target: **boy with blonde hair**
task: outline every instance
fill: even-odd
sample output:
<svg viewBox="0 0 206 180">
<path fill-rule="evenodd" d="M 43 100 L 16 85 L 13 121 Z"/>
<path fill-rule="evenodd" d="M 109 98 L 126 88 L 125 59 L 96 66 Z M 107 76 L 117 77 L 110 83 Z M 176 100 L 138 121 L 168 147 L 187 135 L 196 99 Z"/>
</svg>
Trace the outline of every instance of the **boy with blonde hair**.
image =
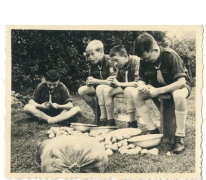
<svg viewBox="0 0 206 180">
<path fill-rule="evenodd" d="M 124 46 L 120 45 L 117 45 L 112 48 L 110 52 L 110 57 L 113 62 L 116 63 L 117 67 L 116 76 L 111 76 L 107 79 L 109 86 L 103 89 L 102 94 L 98 95 L 100 107 L 104 105 L 106 110 L 106 115 L 105 113 L 104 121 L 108 120 L 110 122 L 114 121 L 114 99 L 115 95 L 124 93 L 127 99 L 127 111 L 129 115 L 130 120 L 127 127 L 132 128 L 138 128 L 137 124 L 135 111 L 136 111 L 133 101 L 127 97 L 128 92 L 130 92 L 135 88 L 137 87 L 137 84 L 139 72 L 139 61 L 140 61 L 139 57 L 132 55 L 128 55 L 128 54 Z M 104 108 L 99 108 L 102 109 Z"/>
<path fill-rule="evenodd" d="M 101 41 L 97 40 L 92 40 L 94 41 L 90 41 L 86 48 L 86 50 L 87 60 L 90 62 L 89 75 L 86 82 L 86 86 L 83 86 L 78 89 L 78 93 L 83 100 L 90 106 L 94 113 L 95 115 L 95 105 L 94 94 L 99 94 L 106 87 L 108 87 L 106 79 L 110 76 L 115 74 L 115 68 L 113 62 L 111 61 L 109 56 L 104 54 L 104 49 L 103 44 Z M 99 89 L 98 85 L 103 84 Z M 104 113 L 104 110 L 100 111 Z M 100 124 L 102 123 L 100 120 Z M 102 113 L 101 116 L 103 115 Z"/>
<path fill-rule="evenodd" d="M 136 38 L 134 45 L 134 51 L 137 56 L 141 57 L 139 75 L 138 88 L 132 91 L 130 95 L 139 114 L 144 119 L 146 126 L 147 130 L 147 134 L 154 134 L 159 133 L 159 129 L 157 129 L 155 125 L 150 116 L 149 109 L 145 102 L 146 99 L 157 97 L 160 94 L 170 93 L 174 100 L 175 106 L 176 124 L 175 141 L 173 149 L 173 153 L 178 153 L 182 152 L 185 148 L 184 144 L 185 130 L 185 126 L 187 114 L 187 99 L 190 94 L 191 90 L 191 86 L 189 80 L 185 71 L 185 67 L 182 60 L 178 54 L 173 50 L 169 48 L 163 48 L 157 45 L 157 43 L 151 35 L 147 33 L 143 33 Z"/>
</svg>

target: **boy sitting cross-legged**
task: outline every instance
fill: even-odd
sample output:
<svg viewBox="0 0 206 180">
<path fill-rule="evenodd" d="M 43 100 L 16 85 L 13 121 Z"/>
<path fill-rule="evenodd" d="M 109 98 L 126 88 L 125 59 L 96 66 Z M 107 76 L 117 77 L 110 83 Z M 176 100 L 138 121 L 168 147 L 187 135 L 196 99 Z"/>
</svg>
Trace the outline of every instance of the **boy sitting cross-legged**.
<svg viewBox="0 0 206 180">
<path fill-rule="evenodd" d="M 126 50 L 124 46 L 120 45 L 113 47 L 110 52 L 110 56 L 112 61 L 117 64 L 117 69 L 116 74 L 115 76 L 111 76 L 107 79 L 110 86 L 105 88 L 104 89 L 101 93 L 97 94 L 99 101 L 99 102 L 101 113 L 102 126 L 109 125 L 109 126 L 113 126 L 115 125 L 114 116 L 114 99 L 115 95 L 119 94 L 124 93 L 127 99 L 127 111 L 129 115 L 130 121 L 128 124 L 128 127 L 137 128 L 137 124 L 135 110 L 136 112 L 135 107 L 132 100 L 127 98 L 127 94 L 135 88 L 137 87 L 138 76 L 139 72 L 139 57 L 132 55 L 128 55 Z M 100 88 L 101 86 L 97 87 Z"/>
<path fill-rule="evenodd" d="M 176 125 L 175 141 L 173 151 L 175 153 L 181 153 L 184 149 L 185 125 L 187 113 L 187 103 L 186 98 L 190 95 L 191 89 L 190 83 L 185 72 L 185 68 L 182 60 L 177 53 L 173 50 L 169 48 L 163 48 L 157 45 L 157 43 L 151 35 L 147 33 L 143 33 L 136 38 L 134 45 L 134 51 L 137 56 L 141 57 L 139 75 L 138 88 L 133 90 L 130 94 L 132 98 L 137 110 L 139 115 L 144 119 L 146 126 L 147 130 L 147 134 L 155 134 L 159 132 L 150 116 L 149 109 L 145 102 L 146 99 L 156 97 L 160 94 L 170 93 L 174 100 L 175 105 Z"/>
<path fill-rule="evenodd" d="M 94 113 L 95 115 L 95 101 L 93 95 L 101 91 L 106 87 L 108 87 L 106 79 L 110 76 L 115 74 L 115 70 L 113 62 L 110 60 L 109 56 L 104 54 L 104 48 L 102 42 L 98 40 L 92 40 L 94 41 L 90 41 L 86 48 L 86 50 L 87 60 L 90 62 L 89 75 L 86 82 L 87 85 L 79 88 L 78 91 L 79 96 L 90 106 Z M 99 84 L 104 84 L 101 88 L 97 88 Z"/>
<path fill-rule="evenodd" d="M 54 123 L 55 123 L 67 120 L 72 117 L 81 112 L 80 108 L 76 106 L 77 107 L 73 107 L 72 101 L 68 90 L 66 86 L 61 82 L 60 81 L 59 73 L 55 70 L 50 70 L 45 73 L 44 78 L 45 78 L 45 82 L 40 83 L 35 90 L 32 98 L 26 106 L 25 104 L 24 110 L 27 114 L 36 117 L 42 122 L 49 123 L 49 124 Z"/>
</svg>

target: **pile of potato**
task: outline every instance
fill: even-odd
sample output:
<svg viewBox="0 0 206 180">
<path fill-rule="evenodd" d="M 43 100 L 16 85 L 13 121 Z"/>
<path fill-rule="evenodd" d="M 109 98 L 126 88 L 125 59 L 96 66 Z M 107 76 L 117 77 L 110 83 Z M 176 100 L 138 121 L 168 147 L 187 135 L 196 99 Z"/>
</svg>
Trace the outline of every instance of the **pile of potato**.
<svg viewBox="0 0 206 180">
<path fill-rule="evenodd" d="M 127 134 L 121 135 L 123 134 L 120 134 L 121 129 L 112 131 L 106 134 L 104 134 L 96 132 L 89 133 L 87 132 L 83 133 L 80 131 L 72 129 L 74 128 L 68 127 L 51 127 L 50 130 L 47 131 L 49 138 L 53 138 L 57 136 L 64 135 L 71 135 L 80 134 L 84 135 L 89 136 L 99 142 L 104 148 L 108 156 L 114 155 L 113 154 L 114 152 L 118 152 L 121 154 L 140 154 L 138 153 L 144 154 L 148 153 L 156 155 L 158 155 L 158 150 L 159 149 L 155 148 L 149 150 L 138 147 L 133 144 L 129 144 L 127 140 L 131 137 L 131 136 Z"/>
</svg>

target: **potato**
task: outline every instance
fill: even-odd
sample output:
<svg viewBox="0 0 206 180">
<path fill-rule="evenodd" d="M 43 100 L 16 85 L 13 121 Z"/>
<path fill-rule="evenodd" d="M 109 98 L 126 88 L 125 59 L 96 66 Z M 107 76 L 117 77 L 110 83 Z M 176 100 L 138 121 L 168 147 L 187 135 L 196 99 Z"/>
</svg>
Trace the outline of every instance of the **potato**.
<svg viewBox="0 0 206 180">
<path fill-rule="evenodd" d="M 130 144 L 127 146 L 131 149 L 135 148 L 135 145 L 134 144 Z"/>
<path fill-rule="evenodd" d="M 137 149 L 140 151 L 142 150 L 142 148 L 137 146 L 137 147 L 134 148 Z"/>
<path fill-rule="evenodd" d="M 141 155 L 142 154 L 148 153 L 148 150 L 146 149 L 142 149 L 141 151 Z"/>
<path fill-rule="evenodd" d="M 128 150 L 126 149 L 122 149 L 120 152 L 120 154 L 126 154 Z"/>
<path fill-rule="evenodd" d="M 78 132 L 76 131 L 71 131 L 70 134 L 73 135 L 78 134 Z"/>
<path fill-rule="evenodd" d="M 111 141 L 112 143 L 116 143 L 117 141 L 117 140 L 114 136 Z"/>
<path fill-rule="evenodd" d="M 129 147 L 127 146 L 122 146 L 122 147 L 118 149 L 119 152 L 124 149 L 129 149 Z"/>
<path fill-rule="evenodd" d="M 127 146 L 128 144 L 128 142 L 124 140 L 125 141 L 122 141 L 123 146 Z"/>
<path fill-rule="evenodd" d="M 49 136 L 50 139 L 55 137 L 55 135 L 53 131 Z"/>
<path fill-rule="evenodd" d="M 106 152 L 107 156 L 109 156 L 113 155 L 113 151 L 109 149 L 107 149 Z"/>
<path fill-rule="evenodd" d="M 112 149 L 112 145 L 105 145 L 105 149 Z"/>
<path fill-rule="evenodd" d="M 129 151 L 128 149 L 126 153 L 132 155 L 130 154 L 134 154 L 134 150 L 133 152 L 134 149 L 129 149 Z"/>
<path fill-rule="evenodd" d="M 120 140 L 117 144 L 119 148 L 123 146 L 122 142 Z"/>
<path fill-rule="evenodd" d="M 117 144 L 113 144 L 111 147 L 112 150 L 117 151 L 118 149 L 118 148 Z"/>
</svg>

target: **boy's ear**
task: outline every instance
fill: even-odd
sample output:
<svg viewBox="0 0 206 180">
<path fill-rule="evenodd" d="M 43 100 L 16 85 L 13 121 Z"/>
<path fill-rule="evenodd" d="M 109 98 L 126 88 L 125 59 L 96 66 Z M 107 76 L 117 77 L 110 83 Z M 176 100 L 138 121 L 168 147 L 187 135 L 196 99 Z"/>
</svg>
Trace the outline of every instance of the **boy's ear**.
<svg viewBox="0 0 206 180">
<path fill-rule="evenodd" d="M 123 57 L 126 58 L 129 56 L 126 54 L 124 54 Z"/>
</svg>

